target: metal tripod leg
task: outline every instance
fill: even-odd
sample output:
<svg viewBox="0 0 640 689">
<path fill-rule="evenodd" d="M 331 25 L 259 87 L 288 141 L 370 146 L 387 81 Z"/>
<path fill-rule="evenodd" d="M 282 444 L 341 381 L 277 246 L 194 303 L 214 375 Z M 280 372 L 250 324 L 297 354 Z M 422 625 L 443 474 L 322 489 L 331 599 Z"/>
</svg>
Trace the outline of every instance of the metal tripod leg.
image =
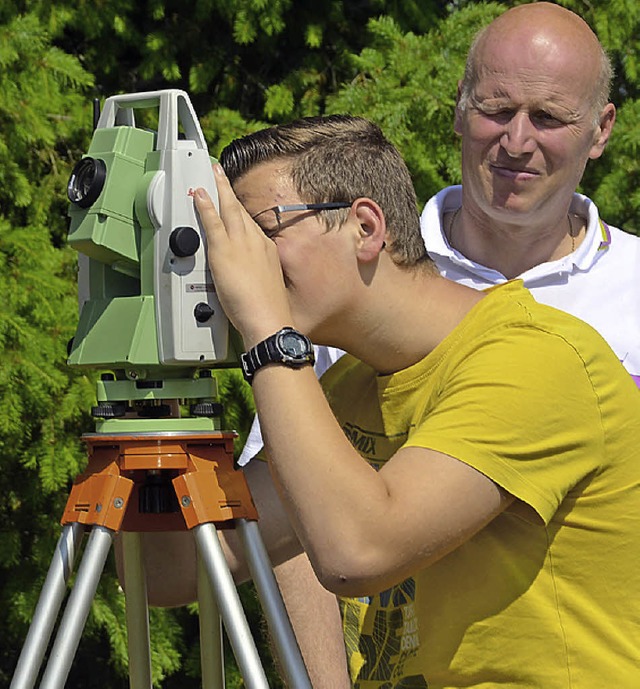
<svg viewBox="0 0 640 689">
<path fill-rule="evenodd" d="M 113 538 L 114 531 L 101 526 L 94 526 L 81 561 L 75 583 L 63 615 L 41 684 L 39 689 L 63 689 L 86 621 Z"/>
<path fill-rule="evenodd" d="M 67 585 L 84 532 L 84 527 L 78 523 L 71 523 L 64 527 L 58 541 L 39 599 L 13 678 L 10 689 L 30 689 L 34 686 L 63 600 L 67 590 Z"/>
<path fill-rule="evenodd" d="M 288 686 L 298 689 L 313 689 L 296 639 L 289 621 L 288 615 L 270 563 L 268 555 L 261 536 L 257 522 L 240 518 L 235 524 L 243 543 L 251 575 L 254 582 L 285 677 Z"/>
<path fill-rule="evenodd" d="M 233 580 L 217 535 L 216 526 L 210 522 L 196 526 L 193 530 L 199 552 L 213 588 L 225 629 L 247 689 L 269 689 L 268 683 Z"/>
<path fill-rule="evenodd" d="M 130 689 L 152 689 L 152 680 L 149 625 L 149 617 L 146 580 L 141 548 L 141 535 L 136 532 L 125 532 L 121 534 L 123 550 L 124 581 L 129 662 L 129 683 Z"/>
<path fill-rule="evenodd" d="M 223 640 L 220 612 L 216 602 L 214 592 L 201 556 L 198 556 L 198 591 L 199 613 L 200 647 L 202 683 L 202 689 L 225 689 L 225 682 Z"/>
<path fill-rule="evenodd" d="M 137 532 L 123 532 L 121 536 L 123 549 L 124 585 L 126 596 L 126 614 L 128 638 L 129 666 L 129 689 L 152 689 L 152 679 L 149 626 L 149 611 L 145 571 L 141 547 L 141 534 Z M 201 559 L 198 557 L 198 598 L 200 610 L 200 636 L 202 679 L 202 689 L 224 689 L 225 684 L 221 621 L 211 584 Z"/>
</svg>

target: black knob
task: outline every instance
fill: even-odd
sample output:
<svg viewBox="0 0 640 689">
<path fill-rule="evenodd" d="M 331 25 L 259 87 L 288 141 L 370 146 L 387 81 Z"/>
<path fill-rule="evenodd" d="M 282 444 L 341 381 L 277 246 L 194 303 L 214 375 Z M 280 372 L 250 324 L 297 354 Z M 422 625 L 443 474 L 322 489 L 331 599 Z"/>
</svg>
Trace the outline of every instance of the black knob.
<svg viewBox="0 0 640 689">
<path fill-rule="evenodd" d="M 200 247 L 200 235 L 194 228 L 186 226 L 174 229 L 171 234 L 169 240 L 169 244 L 172 251 L 176 256 L 182 257 L 186 257 L 194 255 Z"/>
<path fill-rule="evenodd" d="M 195 307 L 194 312 L 194 316 L 196 320 L 200 323 L 204 323 L 208 321 L 214 314 L 214 310 L 210 305 L 205 302 L 199 302 Z"/>
</svg>

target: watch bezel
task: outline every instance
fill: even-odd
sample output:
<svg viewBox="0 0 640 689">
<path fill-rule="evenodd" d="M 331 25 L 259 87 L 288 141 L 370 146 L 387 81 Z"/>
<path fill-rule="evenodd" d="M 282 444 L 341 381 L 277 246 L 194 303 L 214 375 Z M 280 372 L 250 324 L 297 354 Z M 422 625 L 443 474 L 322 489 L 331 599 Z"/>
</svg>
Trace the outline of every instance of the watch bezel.
<svg viewBox="0 0 640 689">
<path fill-rule="evenodd" d="M 284 328 L 276 333 L 275 346 L 283 358 L 282 361 L 289 363 L 307 363 L 310 355 L 313 351 L 312 345 L 308 337 L 292 328 Z M 301 344 L 301 349 L 300 353 L 291 353 L 291 348 L 285 344 L 287 339 L 292 339 Z"/>
</svg>

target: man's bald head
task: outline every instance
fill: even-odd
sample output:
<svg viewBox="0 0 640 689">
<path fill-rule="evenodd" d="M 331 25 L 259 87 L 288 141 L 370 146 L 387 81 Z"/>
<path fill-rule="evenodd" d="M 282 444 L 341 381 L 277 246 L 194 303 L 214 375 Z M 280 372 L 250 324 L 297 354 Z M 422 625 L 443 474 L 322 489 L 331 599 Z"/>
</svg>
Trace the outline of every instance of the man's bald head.
<svg viewBox="0 0 640 689">
<path fill-rule="evenodd" d="M 594 126 L 599 122 L 600 114 L 609 101 L 612 76 L 611 63 L 595 34 L 584 20 L 566 8 L 546 2 L 538 2 L 530 4 L 518 6 L 507 11 L 478 33 L 469 51 L 464 77 L 461 83 L 459 107 L 464 110 L 480 75 L 484 69 L 490 68 L 491 56 L 505 49 L 508 44 L 516 46 L 518 51 L 539 51 L 541 55 L 550 56 L 554 53 L 565 56 L 564 62 L 570 67 L 567 57 L 571 56 L 577 78 L 584 79 L 593 110 Z"/>
</svg>

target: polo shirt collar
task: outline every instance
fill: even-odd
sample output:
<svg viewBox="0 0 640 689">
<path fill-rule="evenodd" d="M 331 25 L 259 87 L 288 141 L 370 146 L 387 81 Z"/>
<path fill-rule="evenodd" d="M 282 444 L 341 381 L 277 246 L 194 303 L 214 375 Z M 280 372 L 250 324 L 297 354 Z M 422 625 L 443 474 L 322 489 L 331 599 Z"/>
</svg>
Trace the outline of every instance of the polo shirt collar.
<svg viewBox="0 0 640 689">
<path fill-rule="evenodd" d="M 588 271 L 605 251 L 611 242 L 611 234 L 607 225 L 600 220 L 596 206 L 588 197 L 575 193 L 569 210 L 587 219 L 587 230 L 585 238 L 575 252 L 560 259 L 535 266 L 519 276 L 528 283 L 553 275 L 559 276 L 577 271 Z M 436 260 L 441 257 L 488 282 L 496 284 L 506 281 L 506 277 L 497 271 L 472 261 L 450 246 L 444 234 L 443 219 L 444 213 L 455 210 L 462 205 L 462 186 L 456 185 L 442 190 L 427 203 L 421 219 L 423 237 L 428 253 Z"/>
</svg>

